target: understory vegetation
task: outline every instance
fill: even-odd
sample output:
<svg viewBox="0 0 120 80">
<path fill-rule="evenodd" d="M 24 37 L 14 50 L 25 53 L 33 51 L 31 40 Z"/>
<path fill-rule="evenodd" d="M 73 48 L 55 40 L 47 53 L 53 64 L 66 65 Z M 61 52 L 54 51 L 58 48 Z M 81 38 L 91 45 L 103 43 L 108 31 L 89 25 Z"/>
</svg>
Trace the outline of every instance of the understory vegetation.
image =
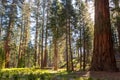
<svg viewBox="0 0 120 80">
<path fill-rule="evenodd" d="M 13 68 L 9 69 L 8 68 L 0 70 L 0 80 L 108 80 L 107 78 L 103 78 L 103 79 L 101 78 L 97 78 L 89 76 L 91 75 L 87 76 L 84 76 L 88 73 L 81 74 L 78 72 L 79 73 L 75 72 L 68 72 L 64 69 L 61 69 L 60 71 L 60 69 L 57 71 L 45 69 L 42 69 L 42 70 L 38 68 L 39 69 L 31 68 Z M 82 70 L 81 72 L 83 72 Z"/>
</svg>

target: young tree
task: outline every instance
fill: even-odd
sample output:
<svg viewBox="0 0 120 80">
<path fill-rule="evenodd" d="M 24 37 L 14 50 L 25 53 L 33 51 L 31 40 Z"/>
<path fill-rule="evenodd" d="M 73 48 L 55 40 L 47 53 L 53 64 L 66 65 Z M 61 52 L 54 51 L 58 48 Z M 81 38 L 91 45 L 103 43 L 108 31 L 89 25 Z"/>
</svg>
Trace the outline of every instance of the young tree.
<svg viewBox="0 0 120 80">
<path fill-rule="evenodd" d="M 44 68 L 44 37 L 45 29 L 44 31 L 45 27 L 44 29 L 45 25 L 45 12 L 46 4 L 45 6 L 46 0 L 43 0 L 42 5 L 42 16 L 43 14 L 42 21 L 43 21 L 42 24 L 42 34 L 41 47 L 42 45 L 41 50 L 41 68 Z"/>
<path fill-rule="evenodd" d="M 35 12 L 35 18 L 36 22 L 36 26 L 35 30 L 36 28 L 35 35 L 35 66 L 39 65 L 38 64 L 38 40 L 39 34 L 38 36 L 40 27 L 39 24 L 39 17 L 40 11 L 39 13 L 40 7 L 40 2 L 41 1 L 37 0 L 35 1 L 37 9 L 36 7 Z"/>
<path fill-rule="evenodd" d="M 76 0 L 76 6 L 77 20 L 77 28 L 76 28 L 78 33 L 75 34 L 78 34 L 76 45 L 79 53 L 77 54 L 79 54 L 79 58 L 80 68 L 81 69 L 85 70 L 88 63 L 86 62 L 89 62 L 89 56 L 90 58 L 89 54 L 90 56 L 92 49 L 93 34 L 93 25 L 92 21 L 90 17 L 90 13 L 88 11 L 88 7 L 84 1 L 82 1 Z M 82 64 L 83 62 L 83 66 Z"/>
<path fill-rule="evenodd" d="M 63 5 L 57 0 L 58 1 L 54 0 L 52 3 L 50 12 L 51 16 L 49 19 L 50 19 L 50 21 L 49 25 L 50 23 L 49 30 L 51 33 L 53 39 L 54 51 L 54 60 L 53 64 L 54 66 L 54 70 L 57 70 L 58 68 L 59 58 L 58 60 L 59 56 L 58 58 L 59 54 L 58 56 L 59 44 L 59 42 L 58 42 L 61 37 L 62 37 L 65 32 L 64 33 L 65 25 L 65 17 L 64 19 L 65 15 L 64 13 L 65 9 L 62 7 L 65 5 Z"/>
<path fill-rule="evenodd" d="M 76 17 L 75 16 L 74 8 L 72 4 L 72 1 L 68 0 L 62 0 L 65 2 L 64 7 L 65 5 L 64 9 L 65 7 L 65 20 L 66 24 L 65 22 L 66 26 L 65 24 L 66 28 L 66 59 L 67 67 L 67 71 L 73 71 L 74 69 L 73 63 L 73 59 L 72 46 L 72 42 L 71 44 L 72 40 L 71 42 L 72 38 L 72 36 L 71 38 L 72 34 L 71 31 L 72 33 L 72 28 L 76 27 L 75 26 L 76 21 L 75 23 L 76 18 L 75 20 Z"/>
<path fill-rule="evenodd" d="M 47 49 L 48 45 L 48 36 L 49 38 L 48 34 L 48 30 L 49 24 L 48 25 L 49 20 L 50 12 L 49 13 L 50 9 L 51 1 L 50 0 L 46 0 L 46 20 L 45 33 L 45 43 L 44 56 L 44 67 L 47 67 L 48 65 L 48 47 Z"/>
</svg>

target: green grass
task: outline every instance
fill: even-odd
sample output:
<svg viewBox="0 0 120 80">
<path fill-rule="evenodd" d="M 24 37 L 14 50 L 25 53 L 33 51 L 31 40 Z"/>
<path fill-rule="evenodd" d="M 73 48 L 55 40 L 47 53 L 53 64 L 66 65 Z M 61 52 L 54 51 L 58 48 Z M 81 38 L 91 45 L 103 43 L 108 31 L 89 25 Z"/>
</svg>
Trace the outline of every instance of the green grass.
<svg viewBox="0 0 120 80">
<path fill-rule="evenodd" d="M 0 72 L 0 80 L 96 80 L 98 79 L 94 79 L 87 77 L 81 77 L 77 75 L 73 75 L 75 74 L 72 72 L 68 73 L 70 72 L 67 72 L 64 70 L 55 71 L 51 70 L 44 70 L 32 68 L 11 68 L 9 69 L 2 69 Z"/>
</svg>

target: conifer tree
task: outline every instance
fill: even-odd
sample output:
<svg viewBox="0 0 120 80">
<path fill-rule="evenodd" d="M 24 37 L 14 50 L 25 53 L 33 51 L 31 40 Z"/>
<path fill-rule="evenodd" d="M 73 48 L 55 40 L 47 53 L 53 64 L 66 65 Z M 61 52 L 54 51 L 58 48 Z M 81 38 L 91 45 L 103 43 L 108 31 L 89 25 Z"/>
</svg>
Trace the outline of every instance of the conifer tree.
<svg viewBox="0 0 120 80">
<path fill-rule="evenodd" d="M 113 44 L 111 32 L 110 16 L 109 9 L 109 0 L 95 0 L 95 20 L 94 35 L 94 46 L 93 55 L 92 59 L 91 70 L 96 71 L 117 71 L 116 63 L 113 49 Z"/>
</svg>

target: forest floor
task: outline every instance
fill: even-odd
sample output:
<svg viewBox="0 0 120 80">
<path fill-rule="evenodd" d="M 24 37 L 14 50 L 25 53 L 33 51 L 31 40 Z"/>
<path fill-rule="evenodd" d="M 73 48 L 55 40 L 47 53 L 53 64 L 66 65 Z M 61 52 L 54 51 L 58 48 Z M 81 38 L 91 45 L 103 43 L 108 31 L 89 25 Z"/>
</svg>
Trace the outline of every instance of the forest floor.
<svg viewBox="0 0 120 80">
<path fill-rule="evenodd" d="M 78 71 L 80 72 L 75 72 L 68 75 L 69 77 L 72 76 L 77 77 L 75 78 L 80 77 L 78 78 L 83 77 L 81 78 L 85 77 L 84 78 L 90 77 L 89 78 L 88 80 L 120 80 L 120 72 L 106 72 L 100 71 L 102 72 L 98 71 L 100 72 L 96 71 L 98 72 L 92 71 L 93 72 L 87 71 Z M 87 79 L 82 79 L 85 80 Z M 71 78 L 71 80 L 72 80 L 72 79 Z M 73 80 L 74 80 L 74 79 L 73 78 Z M 81 80 L 81 79 L 80 78 L 80 80 Z"/>
<path fill-rule="evenodd" d="M 63 69 L 62 71 L 61 69 L 57 71 L 47 69 L 43 70 L 45 69 L 40 70 L 42 69 L 28 68 L 11 68 L 9 69 L 1 69 L 0 72 L 0 80 L 120 80 L 120 72 L 102 72 L 98 71 L 100 72 L 96 71 L 98 72 L 92 71 L 93 72 L 89 71 L 81 71 L 69 72 L 65 72 L 67 71 Z"/>
</svg>

